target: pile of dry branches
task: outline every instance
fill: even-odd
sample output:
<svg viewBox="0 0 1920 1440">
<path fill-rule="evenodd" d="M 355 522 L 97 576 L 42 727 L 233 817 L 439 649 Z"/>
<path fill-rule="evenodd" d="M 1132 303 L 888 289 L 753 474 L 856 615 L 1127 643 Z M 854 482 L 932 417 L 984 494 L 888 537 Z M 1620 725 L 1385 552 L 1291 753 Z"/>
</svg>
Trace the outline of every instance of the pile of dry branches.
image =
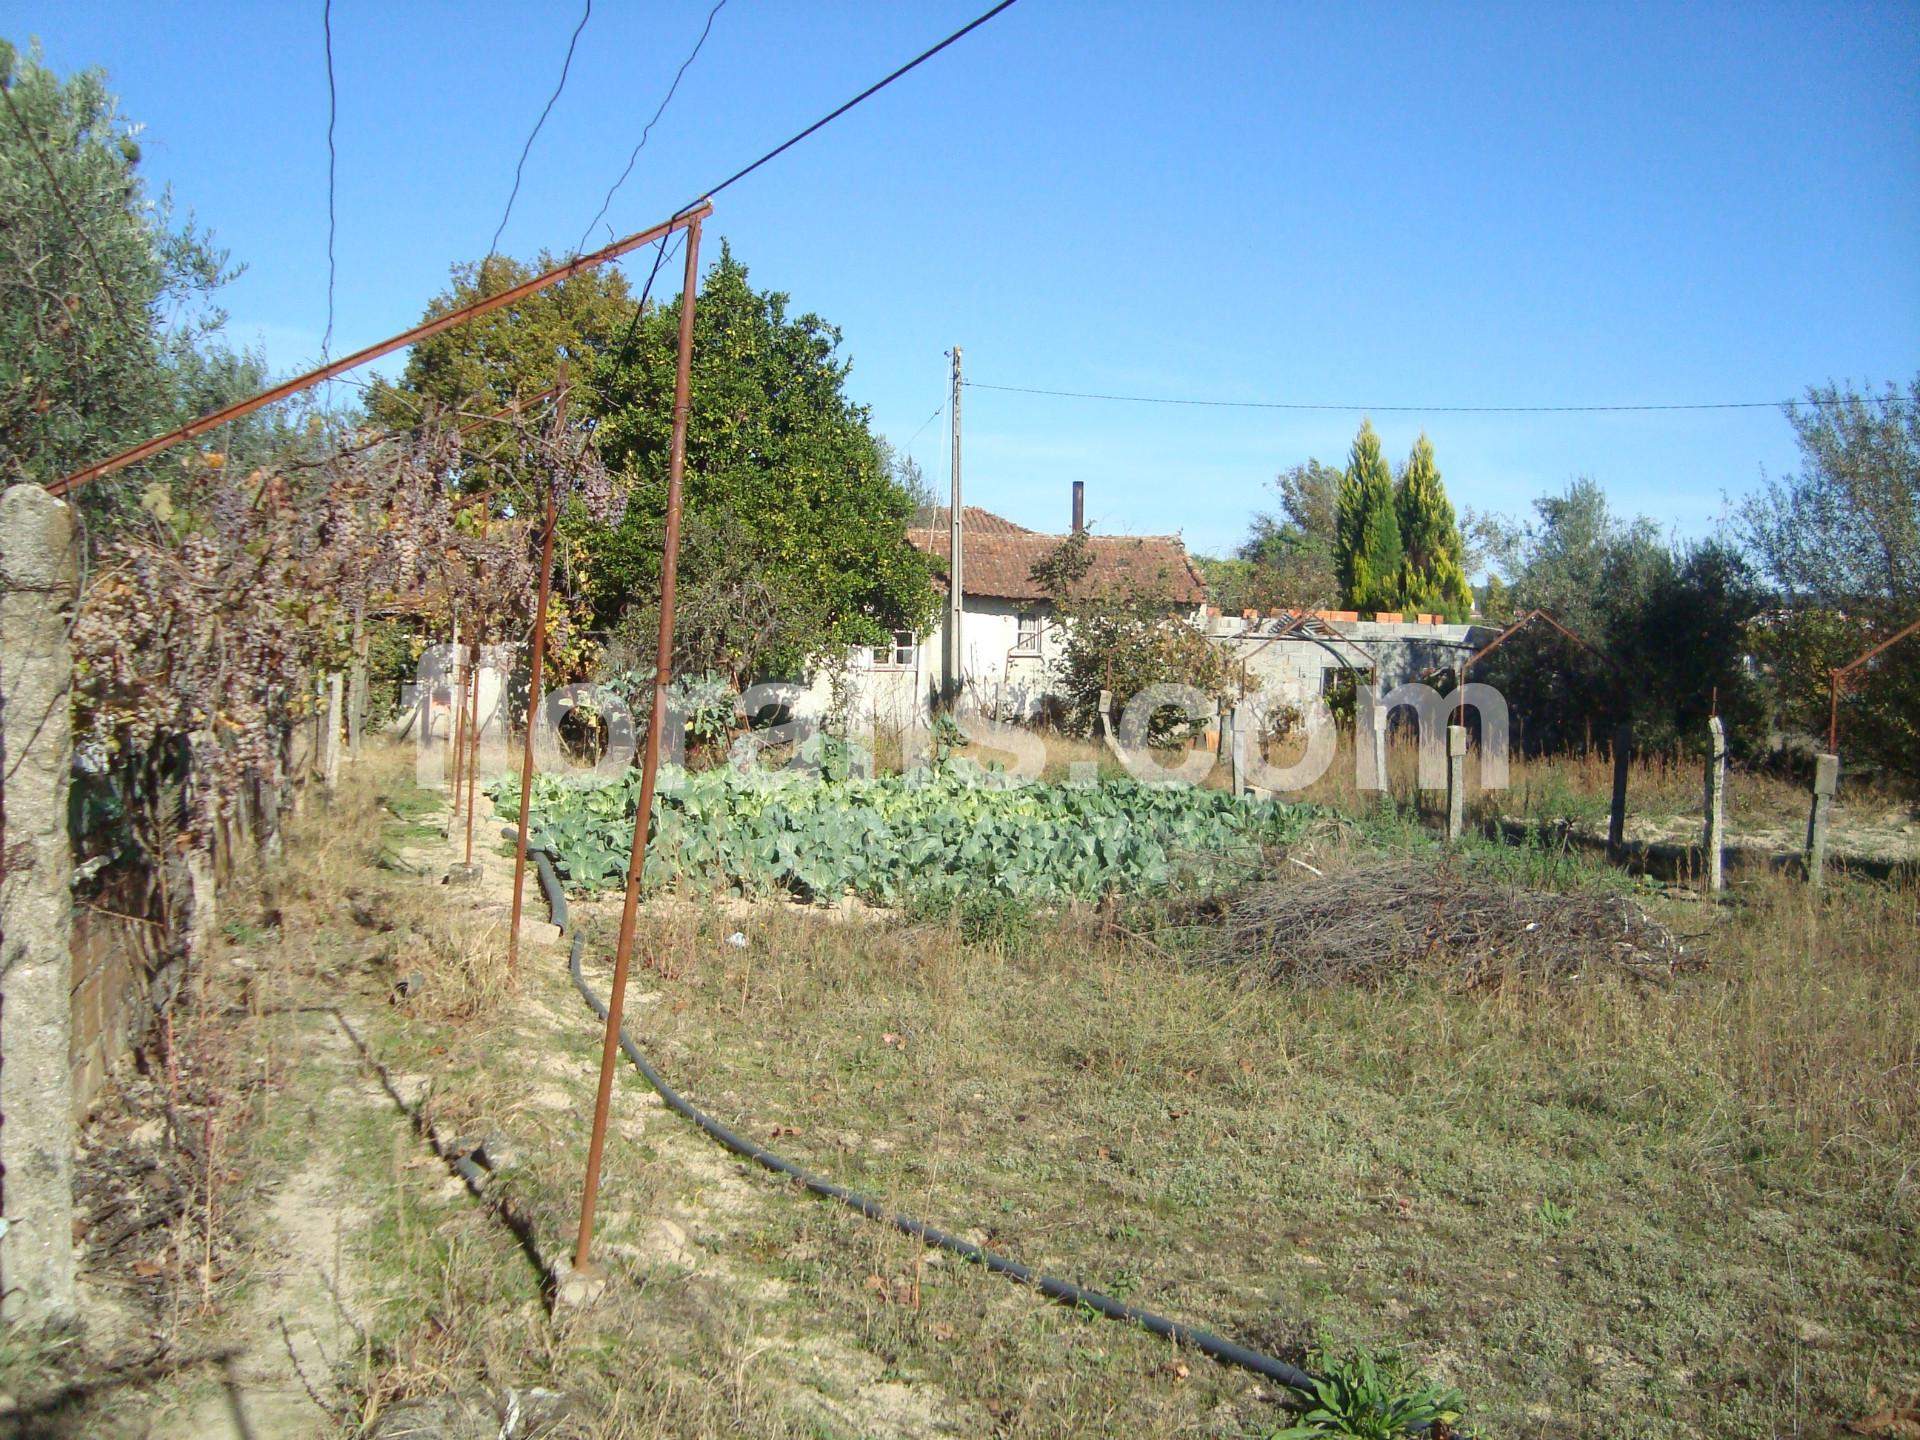
<svg viewBox="0 0 1920 1440">
<path fill-rule="evenodd" d="M 1406 973 L 1420 973 L 1469 989 L 1523 975 L 1567 981 L 1611 970 L 1657 979 L 1706 963 L 1686 952 L 1678 939 L 1626 896 L 1523 890 L 1431 860 L 1398 860 L 1295 883 L 1271 881 L 1209 904 L 1195 917 L 1205 960 L 1257 967 L 1275 979 L 1297 984 L 1381 984 Z"/>
</svg>

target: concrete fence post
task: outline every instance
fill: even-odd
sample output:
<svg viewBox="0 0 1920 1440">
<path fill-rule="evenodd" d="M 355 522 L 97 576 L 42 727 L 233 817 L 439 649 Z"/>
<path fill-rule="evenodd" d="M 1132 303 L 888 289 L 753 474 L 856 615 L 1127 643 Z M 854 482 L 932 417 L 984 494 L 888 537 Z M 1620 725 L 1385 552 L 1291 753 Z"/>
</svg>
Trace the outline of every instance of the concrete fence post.
<svg viewBox="0 0 1920 1440">
<path fill-rule="evenodd" d="M 1725 789 L 1727 769 L 1727 745 L 1724 723 L 1716 714 L 1708 721 L 1710 741 L 1705 773 L 1703 848 L 1709 894 L 1719 894 L 1724 888 Z"/>
<path fill-rule="evenodd" d="M 1613 740 L 1613 777 L 1607 848 L 1609 857 L 1618 859 L 1624 848 L 1627 793 L 1632 750 L 1632 728 L 1623 724 L 1615 728 Z"/>
<path fill-rule="evenodd" d="M 1384 707 L 1376 706 L 1372 714 L 1371 737 L 1374 783 L 1382 799 L 1391 797 L 1388 769 L 1388 731 L 1389 715 Z"/>
<path fill-rule="evenodd" d="M 68 796 L 72 767 L 70 705 L 72 665 L 67 629 L 79 576 L 71 511 L 35 484 L 16 484 L 0 492 L 0 1209 L 6 1226 L 0 1237 L 0 1316 L 9 1321 L 59 1320 L 75 1313 L 72 1235 L 72 912 Z"/>
<path fill-rule="evenodd" d="M 1226 737 L 1230 757 L 1232 792 L 1236 798 L 1245 794 L 1248 771 L 1247 761 L 1248 733 L 1251 727 L 1250 712 L 1245 705 L 1235 705 L 1228 714 Z"/>
<path fill-rule="evenodd" d="M 326 728 L 324 739 L 324 773 L 326 786 L 331 790 L 337 782 L 340 762 L 343 697 L 343 677 L 339 671 L 329 672 L 327 679 Z"/>
<path fill-rule="evenodd" d="M 1108 750 L 1118 757 L 1124 759 L 1120 745 L 1112 730 L 1110 715 L 1112 696 L 1110 691 L 1102 690 L 1099 694 L 1098 709 L 1095 719 L 1096 733 Z"/>
<path fill-rule="evenodd" d="M 1447 837 L 1450 842 L 1458 841 L 1465 832 L 1465 762 L 1467 743 L 1467 729 L 1460 725 L 1448 725 L 1447 730 L 1447 780 L 1448 792 Z"/>
<path fill-rule="evenodd" d="M 1839 771 L 1839 756 L 1831 754 L 1818 754 L 1816 760 L 1805 860 L 1809 883 L 1816 888 L 1822 885 L 1832 803 L 1837 790 Z"/>
</svg>

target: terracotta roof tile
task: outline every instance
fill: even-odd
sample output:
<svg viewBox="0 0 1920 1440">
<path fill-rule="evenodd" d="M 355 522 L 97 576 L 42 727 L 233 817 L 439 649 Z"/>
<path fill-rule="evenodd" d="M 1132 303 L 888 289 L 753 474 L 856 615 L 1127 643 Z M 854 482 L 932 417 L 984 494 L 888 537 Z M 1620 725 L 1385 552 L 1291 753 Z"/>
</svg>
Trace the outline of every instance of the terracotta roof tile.
<svg viewBox="0 0 1920 1440">
<path fill-rule="evenodd" d="M 1032 569 L 1068 537 L 1031 531 L 978 506 L 964 507 L 965 589 L 968 595 L 1033 602 L 1050 598 L 1031 578 Z M 1165 587 L 1173 602 L 1196 605 L 1205 599 L 1205 584 L 1178 536 L 1107 536 L 1088 534 L 1092 566 L 1076 590 L 1082 594 Z M 924 513 L 909 530 L 910 543 L 943 562 L 949 554 L 948 508 L 942 507 Z"/>
</svg>

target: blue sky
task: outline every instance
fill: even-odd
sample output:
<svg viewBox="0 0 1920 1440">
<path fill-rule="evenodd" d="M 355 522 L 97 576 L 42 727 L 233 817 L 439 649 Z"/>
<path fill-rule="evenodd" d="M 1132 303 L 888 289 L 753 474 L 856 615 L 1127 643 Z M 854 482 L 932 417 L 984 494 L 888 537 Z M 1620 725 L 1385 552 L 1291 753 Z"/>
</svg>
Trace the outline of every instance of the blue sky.
<svg viewBox="0 0 1920 1440">
<path fill-rule="evenodd" d="M 1457 6 L 1022 3 L 719 199 L 709 243 L 727 238 L 756 279 L 842 326 L 855 398 L 944 485 L 944 396 L 951 343 L 980 383 L 1214 399 L 1330 402 L 1353 410 L 1295 413 L 1115 404 L 967 390 L 964 405 L 967 498 L 1037 528 L 1065 528 L 1070 481 L 1087 481 L 1089 518 L 1109 533 L 1181 532 L 1201 551 L 1233 545 L 1279 469 L 1313 455 L 1339 463 L 1366 406 L 1737 402 L 1793 397 L 1814 381 L 1909 379 L 1920 358 L 1920 5 Z M 55 70 L 100 64 L 144 134 L 147 167 L 250 268 L 226 296 L 233 334 L 290 371 L 315 358 L 326 315 L 326 93 L 320 4 L 16 3 L 0 26 L 17 43 L 38 35 Z M 483 254 L 505 204 L 517 155 L 557 76 L 578 5 L 334 3 L 339 108 L 336 354 L 410 325 L 456 261 Z M 621 234 L 659 218 L 983 9 L 985 0 L 900 4 L 730 0 L 608 216 Z M 1514 512 L 1580 473 L 1682 537 L 1702 534 L 1763 473 L 1794 469 L 1792 434 L 1777 410 L 1679 414 L 1485 415 L 1374 413 L 1392 455 L 1428 430 L 1456 504 Z M 534 148 L 502 248 L 520 255 L 574 245 L 703 24 L 709 3 L 597 1 L 561 99 Z"/>
</svg>

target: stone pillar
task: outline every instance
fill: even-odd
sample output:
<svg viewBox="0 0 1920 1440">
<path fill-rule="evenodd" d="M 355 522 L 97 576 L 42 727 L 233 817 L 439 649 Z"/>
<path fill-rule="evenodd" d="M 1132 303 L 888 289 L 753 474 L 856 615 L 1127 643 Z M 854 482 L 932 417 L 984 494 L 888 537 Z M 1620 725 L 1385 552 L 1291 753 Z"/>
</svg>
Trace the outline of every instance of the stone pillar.
<svg viewBox="0 0 1920 1440">
<path fill-rule="evenodd" d="M 1705 774 L 1703 849 L 1709 894 L 1719 894 L 1724 888 L 1725 788 L 1727 765 L 1727 745 L 1723 721 L 1716 715 L 1708 719 L 1710 742 Z"/>
<path fill-rule="evenodd" d="M 337 782 L 340 760 L 343 695 L 343 678 L 340 672 L 329 672 L 327 679 L 327 696 L 324 744 L 324 781 L 330 790 Z"/>
<path fill-rule="evenodd" d="M 1629 770 L 1632 753 L 1632 733 L 1630 725 L 1622 724 L 1615 729 L 1613 740 L 1613 779 L 1607 847 L 1609 856 L 1616 858 L 1623 852 Z"/>
<path fill-rule="evenodd" d="M 1450 842 L 1458 841 L 1464 833 L 1465 777 L 1465 760 L 1467 744 L 1467 732 L 1465 726 L 1450 724 L 1447 728 L 1447 776 L 1448 792 L 1447 837 Z"/>
<path fill-rule="evenodd" d="M 70 508 L 35 485 L 22 483 L 0 491 L 0 1168 L 0 1204 L 6 1227 L 0 1238 L 0 1318 L 33 1322 L 68 1318 L 75 1308 L 72 1236 L 73 1120 L 70 1100 L 72 867 L 67 811 L 71 766 L 70 701 L 72 666 L 66 628 L 77 591 L 77 560 Z"/>
<path fill-rule="evenodd" d="M 1810 884 L 1818 888 L 1823 882 L 1824 859 L 1827 846 L 1831 807 L 1836 792 L 1839 772 L 1839 757 L 1832 754 L 1819 754 L 1816 758 L 1813 792 L 1806 847 L 1806 867 Z"/>
</svg>

